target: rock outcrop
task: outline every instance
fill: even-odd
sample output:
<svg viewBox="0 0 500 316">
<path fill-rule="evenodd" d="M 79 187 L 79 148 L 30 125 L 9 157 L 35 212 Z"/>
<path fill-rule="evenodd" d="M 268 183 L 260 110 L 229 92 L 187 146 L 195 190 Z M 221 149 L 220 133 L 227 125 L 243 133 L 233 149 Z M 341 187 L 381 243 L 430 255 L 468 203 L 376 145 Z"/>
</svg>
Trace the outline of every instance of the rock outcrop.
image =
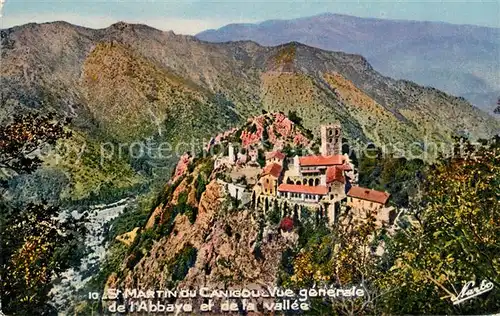
<svg viewBox="0 0 500 316">
<path fill-rule="evenodd" d="M 285 238 L 278 232 L 277 227 L 264 227 L 253 210 L 232 210 L 226 193 L 218 181 L 214 180 L 208 184 L 197 206 L 198 210 L 196 220 L 192 224 L 186 215 L 177 215 L 171 233 L 154 243 L 150 251 L 131 269 L 126 268 L 126 264 L 123 265 L 124 277 L 118 278 L 116 274 L 110 276 L 107 283 L 107 288 L 150 289 L 190 288 L 195 289 L 206 287 L 213 289 L 243 288 L 264 290 L 276 285 L 278 272 L 283 251 L 294 244 L 294 239 Z M 196 249 L 196 259 L 181 281 L 173 282 L 172 270 L 176 264 L 175 259 L 187 246 Z M 188 190 L 186 186 L 181 183 L 174 193 L 180 190 Z M 194 304 L 201 304 L 203 299 L 199 297 Z"/>
</svg>

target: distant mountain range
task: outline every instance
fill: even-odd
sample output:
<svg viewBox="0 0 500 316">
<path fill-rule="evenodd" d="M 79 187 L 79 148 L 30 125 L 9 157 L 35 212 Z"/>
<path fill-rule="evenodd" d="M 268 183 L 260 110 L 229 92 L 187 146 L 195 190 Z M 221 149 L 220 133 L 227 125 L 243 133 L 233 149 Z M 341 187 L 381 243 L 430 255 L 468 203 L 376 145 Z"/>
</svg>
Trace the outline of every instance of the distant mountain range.
<svg viewBox="0 0 500 316">
<path fill-rule="evenodd" d="M 374 19 L 327 13 L 310 17 L 288 20 L 271 20 L 256 24 L 230 24 L 216 30 L 208 30 L 195 35 L 199 39 L 212 42 L 221 42 L 245 40 L 255 41 L 262 45 L 276 45 L 296 41 L 319 48 L 363 55 L 377 71 L 394 78 L 410 80 L 422 85 L 434 87 L 455 95 L 464 97 L 482 109 L 492 111 L 500 94 L 500 29 L 467 25 L 456 25 L 446 23 Z"/>
<path fill-rule="evenodd" d="M 148 26 L 117 23 L 105 29 L 93 30 L 62 22 L 32 24 L 1 30 L 1 65 L 0 88 L 1 96 L 0 118 L 3 122 L 14 114 L 29 111 L 55 111 L 61 115 L 73 117 L 73 138 L 67 141 L 69 148 L 85 149 L 82 154 L 70 156 L 58 165 L 51 160 L 46 163 L 46 174 L 40 175 L 40 179 L 47 187 L 53 178 L 58 189 L 50 188 L 51 194 L 59 194 L 71 199 L 85 198 L 116 188 L 127 188 L 149 178 L 151 161 L 116 155 L 100 164 L 100 144 L 108 142 L 127 144 L 150 141 L 149 147 L 167 140 L 173 146 L 196 139 L 200 142 L 263 111 L 295 111 L 303 120 L 303 124 L 317 135 L 321 123 L 341 122 L 347 138 L 362 143 L 373 142 L 378 145 L 399 142 L 407 145 L 415 141 L 431 140 L 450 143 L 453 135 L 466 133 L 474 137 L 488 137 L 500 131 L 500 121 L 474 107 L 464 99 L 449 95 L 433 88 L 426 88 L 408 81 L 391 79 L 375 71 L 365 58 L 359 55 L 327 51 L 293 42 L 273 47 L 266 47 L 249 41 L 218 44 L 201 41 L 194 37 L 159 31 Z M 23 189 L 23 182 L 15 185 Z"/>
</svg>

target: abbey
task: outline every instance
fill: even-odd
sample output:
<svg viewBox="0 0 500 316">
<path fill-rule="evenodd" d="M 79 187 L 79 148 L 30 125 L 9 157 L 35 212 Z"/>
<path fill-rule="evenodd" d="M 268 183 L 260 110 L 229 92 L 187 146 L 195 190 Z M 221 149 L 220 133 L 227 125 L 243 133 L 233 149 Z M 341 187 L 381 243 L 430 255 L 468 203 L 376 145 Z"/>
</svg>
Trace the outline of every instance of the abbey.
<svg viewBox="0 0 500 316">
<path fill-rule="evenodd" d="M 252 196 L 252 205 L 257 209 L 261 209 L 265 213 L 277 206 L 281 211 L 281 216 L 296 216 L 299 220 L 301 215 L 300 208 L 305 207 L 316 210 L 318 217 L 324 218 L 331 224 L 337 222 L 341 209 L 349 208 L 351 215 L 358 219 L 365 217 L 370 214 L 376 218 L 376 225 L 381 226 L 388 223 L 391 209 L 387 205 L 390 196 L 388 193 L 360 187 L 356 185 L 357 177 L 354 166 L 347 155 L 342 155 L 342 130 L 340 124 L 321 126 L 321 146 L 319 155 L 297 156 L 287 158 L 281 151 L 266 152 L 266 164 L 253 189 Z"/>
</svg>

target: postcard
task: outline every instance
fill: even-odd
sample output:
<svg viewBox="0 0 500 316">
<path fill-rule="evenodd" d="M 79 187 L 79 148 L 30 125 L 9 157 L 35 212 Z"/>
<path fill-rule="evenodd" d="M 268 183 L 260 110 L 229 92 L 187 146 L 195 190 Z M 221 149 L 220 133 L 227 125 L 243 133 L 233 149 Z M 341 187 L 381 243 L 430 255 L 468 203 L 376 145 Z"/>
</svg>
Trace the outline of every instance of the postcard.
<svg viewBox="0 0 500 316">
<path fill-rule="evenodd" d="M 471 2 L 423 1 L 228 1 L 0 0 L 0 34 L 0 315 L 455 315 L 500 313 L 500 3 L 496 1 Z"/>
</svg>

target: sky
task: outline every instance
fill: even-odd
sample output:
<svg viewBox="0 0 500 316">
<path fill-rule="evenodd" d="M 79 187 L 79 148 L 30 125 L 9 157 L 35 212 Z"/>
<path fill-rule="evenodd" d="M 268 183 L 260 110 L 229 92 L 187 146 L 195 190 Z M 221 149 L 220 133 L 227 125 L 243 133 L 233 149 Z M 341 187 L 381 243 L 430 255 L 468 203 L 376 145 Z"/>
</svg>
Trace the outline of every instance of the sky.
<svg viewBox="0 0 500 316">
<path fill-rule="evenodd" d="M 46 22 L 62 20 L 75 24 L 95 28 L 104 28 L 118 21 L 147 24 L 162 30 L 172 30 L 176 33 L 193 35 L 207 29 L 218 28 L 230 23 L 253 23 L 273 19 L 287 19 L 310 16 L 328 12 L 365 17 L 411 20 L 440 21 L 458 24 L 469 24 L 496 27 L 500 28 L 500 0 L 431 1 L 427 0 L 380 0 L 325 1 L 289 0 L 269 1 L 265 0 L 253 1 L 202 0 L 198 1 L 169 0 L 20 0 L 0 0 L 3 5 L 3 14 L 0 20 L 0 29 L 32 22 Z"/>
</svg>

